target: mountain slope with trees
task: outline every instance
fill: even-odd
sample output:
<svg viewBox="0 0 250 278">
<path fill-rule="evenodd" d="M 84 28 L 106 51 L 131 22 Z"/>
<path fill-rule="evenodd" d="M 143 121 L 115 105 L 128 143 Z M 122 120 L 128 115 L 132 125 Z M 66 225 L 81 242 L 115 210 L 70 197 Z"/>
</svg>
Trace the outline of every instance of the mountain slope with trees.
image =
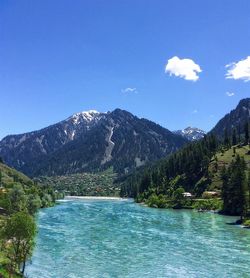
<svg viewBox="0 0 250 278">
<path fill-rule="evenodd" d="M 244 136 L 245 130 L 250 118 L 250 98 L 246 98 L 241 100 L 235 109 L 234 109 L 229 113 L 224 116 L 215 126 L 211 131 L 211 133 L 213 133 L 220 139 L 225 138 L 225 132 L 227 136 L 232 136 L 234 131 L 238 137 L 242 135 L 243 136 Z"/>
<path fill-rule="evenodd" d="M 214 191 L 222 196 L 223 203 L 221 210 L 225 213 L 234 215 L 239 214 L 244 215 L 249 208 L 249 190 L 247 174 L 250 165 L 249 134 L 249 124 L 250 120 L 248 112 L 241 116 L 240 121 L 236 121 L 245 129 L 241 129 L 237 135 L 234 130 L 235 114 L 231 112 L 232 123 L 226 121 L 224 126 L 220 126 L 225 137 L 221 137 L 221 131 L 217 138 L 216 129 L 213 129 L 209 134 L 199 141 L 191 143 L 169 157 L 158 162 L 153 165 L 135 173 L 123 181 L 121 195 L 134 197 L 139 201 L 145 201 L 152 200 L 151 205 L 161 206 L 167 205 L 167 200 L 171 200 L 171 203 L 175 208 L 177 199 L 184 201 L 183 192 L 189 192 L 197 198 L 202 198 L 204 193 Z M 246 99 L 241 101 L 236 108 L 249 106 L 250 99 Z M 230 202 L 238 203 L 243 202 L 244 207 L 228 206 Z M 227 132 L 228 126 L 232 126 L 234 131 Z M 180 202 L 177 202 L 177 207 L 181 207 Z M 234 112 L 238 115 L 238 108 Z M 237 190 L 241 193 L 236 194 Z"/>
<path fill-rule="evenodd" d="M 5 165 L 1 159 L 0 166 L 0 275 L 5 275 L 2 277 L 22 277 L 25 270 L 26 261 L 30 259 L 34 245 L 34 239 L 36 231 L 36 226 L 34 217 L 39 208 L 53 205 L 57 197 L 58 197 L 52 188 L 47 186 L 33 182 L 32 180 L 23 174 Z"/>
<path fill-rule="evenodd" d="M 148 163 L 162 158 L 174 152 L 187 143 L 187 140 L 148 120 L 139 118 L 124 110 L 118 109 L 108 113 L 88 112 L 79 113 L 62 122 L 39 131 L 29 133 L 20 135 L 8 136 L 0 142 L 0 153 L 7 164 L 12 166 L 30 176 L 51 175 L 61 175 L 84 172 L 101 171 L 113 167 L 115 173 L 122 174 L 130 172 L 134 169 Z"/>
</svg>

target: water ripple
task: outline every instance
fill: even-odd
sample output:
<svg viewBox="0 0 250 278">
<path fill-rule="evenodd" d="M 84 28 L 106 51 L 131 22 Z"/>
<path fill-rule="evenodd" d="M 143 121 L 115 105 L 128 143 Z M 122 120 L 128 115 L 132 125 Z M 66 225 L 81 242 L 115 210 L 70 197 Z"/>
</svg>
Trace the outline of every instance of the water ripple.
<svg viewBox="0 0 250 278">
<path fill-rule="evenodd" d="M 29 278 L 103 278 L 122 277 L 141 278 L 154 277 L 158 278 L 169 277 L 173 278 L 224 277 L 228 278 L 245 277 L 250 277 L 250 231 L 236 226 L 227 225 L 226 222 L 233 222 L 232 218 L 213 214 L 200 213 L 184 210 L 163 210 L 151 209 L 128 201 L 67 200 L 52 208 L 44 209 L 39 213 L 38 222 L 39 232 L 37 238 L 37 244 L 32 261 L 27 268 L 27 274 Z"/>
</svg>

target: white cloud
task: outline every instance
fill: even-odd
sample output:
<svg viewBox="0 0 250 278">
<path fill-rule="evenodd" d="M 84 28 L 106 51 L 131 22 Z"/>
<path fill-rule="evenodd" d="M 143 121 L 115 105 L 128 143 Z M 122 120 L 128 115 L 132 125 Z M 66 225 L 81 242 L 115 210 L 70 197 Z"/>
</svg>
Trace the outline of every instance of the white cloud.
<svg viewBox="0 0 250 278">
<path fill-rule="evenodd" d="M 226 95 L 229 97 L 231 97 L 235 95 L 233 92 L 226 92 Z"/>
<path fill-rule="evenodd" d="M 194 114 L 198 113 L 198 110 L 196 109 L 192 111 L 192 114 Z"/>
<path fill-rule="evenodd" d="M 240 80 L 244 80 L 245 82 L 250 81 L 250 56 L 249 56 L 245 59 L 241 60 L 237 62 L 234 62 L 225 66 L 227 69 L 226 78 L 229 79 Z"/>
<path fill-rule="evenodd" d="M 202 72 L 202 71 L 199 65 L 194 62 L 193 60 L 189 59 L 181 59 L 176 56 L 175 56 L 168 60 L 168 61 L 165 67 L 165 73 L 169 73 L 170 76 L 174 75 L 178 77 L 184 78 L 185 80 L 196 81 L 199 79 L 198 73 Z"/>
<path fill-rule="evenodd" d="M 131 88 L 129 87 L 121 90 L 122 93 L 127 93 L 125 94 L 129 93 L 133 93 L 137 94 L 138 92 L 136 88 Z"/>
</svg>

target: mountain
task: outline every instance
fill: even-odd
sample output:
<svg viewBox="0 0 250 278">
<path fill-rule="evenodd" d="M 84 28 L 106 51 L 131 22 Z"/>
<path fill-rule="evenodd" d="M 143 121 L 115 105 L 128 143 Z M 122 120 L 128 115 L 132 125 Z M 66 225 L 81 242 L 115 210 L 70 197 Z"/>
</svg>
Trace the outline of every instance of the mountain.
<svg viewBox="0 0 250 278">
<path fill-rule="evenodd" d="M 116 109 L 114 111 L 105 113 L 100 113 L 94 110 L 78 113 L 61 122 L 40 130 L 19 135 L 10 135 L 4 138 L 0 143 L 0 154 L 7 164 L 17 169 L 30 176 L 47 175 L 61 175 L 91 171 L 98 171 L 113 167 L 114 171 L 118 173 L 125 173 L 129 172 L 135 168 L 159 159 L 169 154 L 174 152 L 187 143 L 186 139 L 148 120 L 139 118 L 124 110 Z"/>
<path fill-rule="evenodd" d="M 82 136 L 90 130 L 92 126 L 96 124 L 104 114 L 98 113 L 97 111 L 91 110 L 91 111 L 74 114 L 74 115 L 63 121 L 40 130 L 18 135 L 10 135 L 4 138 L 0 143 L 0 153 L 5 162 L 10 166 L 29 174 L 29 165 L 38 160 L 56 151 L 66 144 L 77 139 L 80 135 Z"/>
<path fill-rule="evenodd" d="M 205 136 L 206 132 L 198 128 L 192 127 L 188 127 L 182 130 L 173 131 L 173 133 L 183 136 L 185 138 L 190 141 L 194 141 L 202 139 Z"/>
<path fill-rule="evenodd" d="M 161 207 L 165 207 L 170 206 L 175 208 L 186 207 L 193 207 L 196 203 L 201 209 L 210 210 L 221 210 L 225 213 L 232 215 L 238 215 L 244 213 L 244 210 L 250 209 L 249 203 L 245 197 L 250 195 L 249 189 L 245 186 L 250 180 L 244 176 L 250 168 L 250 130 L 243 127 L 250 123 L 249 110 L 250 99 L 249 98 L 240 101 L 236 108 L 220 120 L 213 130 L 206 135 L 203 139 L 190 143 L 175 153 L 155 163 L 150 167 L 146 167 L 141 171 L 137 171 L 130 175 L 125 179 L 121 180 L 121 196 L 126 196 L 135 197 L 139 202 L 143 202 L 152 206 Z M 231 128 L 239 127 L 241 136 L 237 136 L 236 141 L 233 146 L 222 140 L 218 140 L 216 134 L 220 137 L 224 135 L 224 130 L 228 128 L 228 134 L 232 133 Z M 188 199 L 185 201 L 184 192 L 188 192 L 199 199 L 190 203 Z M 199 203 L 200 198 L 210 198 L 213 196 L 222 196 L 223 203 L 220 198 L 213 200 L 204 200 L 204 203 Z"/>
<path fill-rule="evenodd" d="M 225 130 L 227 130 L 230 136 L 232 130 L 235 128 L 238 131 L 236 132 L 242 134 L 244 133 L 244 129 L 245 123 L 249 122 L 250 120 L 250 98 L 246 98 L 241 100 L 235 109 L 234 109 L 229 113 L 224 116 L 216 125 L 211 131 L 211 132 L 215 134 L 221 139 L 224 135 Z"/>
</svg>

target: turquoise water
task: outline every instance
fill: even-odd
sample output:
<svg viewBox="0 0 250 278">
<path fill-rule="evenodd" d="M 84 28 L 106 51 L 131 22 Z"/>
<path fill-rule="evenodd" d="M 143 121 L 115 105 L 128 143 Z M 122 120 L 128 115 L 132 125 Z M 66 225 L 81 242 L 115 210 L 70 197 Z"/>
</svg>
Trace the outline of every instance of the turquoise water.
<svg viewBox="0 0 250 278">
<path fill-rule="evenodd" d="M 238 277 L 250 277 L 250 230 L 227 224 L 235 219 L 208 213 L 200 213 L 188 210 L 168 210 L 152 209 L 136 204 L 131 201 L 81 201 L 66 201 L 55 207 L 41 210 L 38 218 L 39 232 L 37 238 L 37 244 L 32 261 L 27 268 L 27 274 L 29 278 L 43 278 L 52 277 L 56 278 L 113 277 L 130 277 L 134 278 L 155 277 L 225 277 L 229 278 Z"/>
</svg>

